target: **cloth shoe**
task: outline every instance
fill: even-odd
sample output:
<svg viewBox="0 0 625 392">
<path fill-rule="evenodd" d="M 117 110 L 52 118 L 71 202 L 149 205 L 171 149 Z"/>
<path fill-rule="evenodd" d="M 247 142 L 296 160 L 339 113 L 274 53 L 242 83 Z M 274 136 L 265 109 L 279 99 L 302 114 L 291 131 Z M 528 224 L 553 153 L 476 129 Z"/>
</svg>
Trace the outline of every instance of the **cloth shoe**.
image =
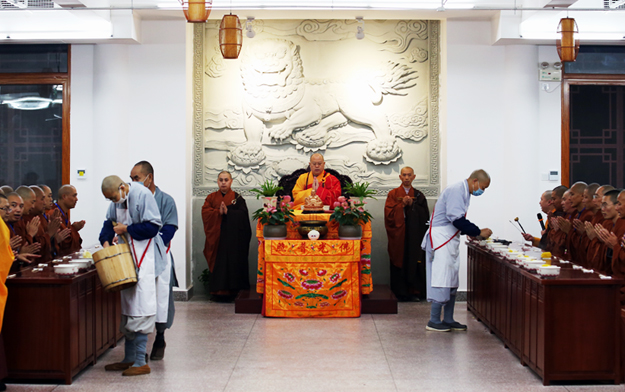
<svg viewBox="0 0 625 392">
<path fill-rule="evenodd" d="M 150 360 L 162 360 L 164 357 L 165 350 L 166 346 L 166 342 L 165 341 L 159 342 L 155 340 L 150 357 Z"/>
<path fill-rule="evenodd" d="M 130 367 L 123 372 L 121 376 L 131 376 L 142 375 L 151 373 L 151 370 L 148 364 L 142 366 L 138 367 Z"/>
<path fill-rule="evenodd" d="M 428 321 L 428 323 L 426 327 L 426 330 L 432 331 L 443 332 L 447 332 L 451 331 L 451 329 L 447 324 L 440 322 L 442 323 L 435 323 L 431 321 Z"/>
<path fill-rule="evenodd" d="M 123 371 L 129 368 L 133 365 L 133 362 L 128 363 L 120 362 L 119 363 L 115 363 L 106 365 L 105 367 L 105 371 Z"/>
<path fill-rule="evenodd" d="M 454 323 L 447 323 L 448 326 L 454 331 L 467 331 L 467 325 L 462 324 L 456 321 L 452 322 Z"/>
</svg>

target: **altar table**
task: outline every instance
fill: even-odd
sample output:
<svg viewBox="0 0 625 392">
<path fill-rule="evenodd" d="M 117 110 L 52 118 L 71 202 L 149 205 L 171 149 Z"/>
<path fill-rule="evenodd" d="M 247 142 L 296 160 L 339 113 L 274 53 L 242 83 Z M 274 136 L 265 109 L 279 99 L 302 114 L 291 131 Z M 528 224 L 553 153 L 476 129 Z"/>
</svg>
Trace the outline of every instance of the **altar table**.
<svg viewBox="0 0 625 392">
<path fill-rule="evenodd" d="M 371 222 L 362 225 L 362 240 L 351 241 L 338 239 L 338 224 L 334 222 L 327 222 L 328 233 L 324 240 L 312 241 L 302 239 L 295 224 L 287 223 L 287 239 L 282 241 L 278 240 L 266 241 L 263 236 L 263 225 L 259 222 L 257 226 L 258 249 L 257 292 L 264 295 L 263 302 L 263 314 L 267 316 L 282 317 L 360 317 L 360 295 L 372 293 L 371 260 Z M 295 211 L 295 222 L 306 220 L 321 220 L 328 221 L 330 214 L 303 214 L 299 211 Z M 342 277 L 334 282 L 337 273 Z M 323 285 L 316 290 L 319 281 Z M 301 275 L 300 270 L 310 275 Z M 340 286 L 332 287 L 342 281 Z M 294 287 L 298 289 L 295 295 Z M 312 283 L 305 282 L 313 279 Z"/>
</svg>

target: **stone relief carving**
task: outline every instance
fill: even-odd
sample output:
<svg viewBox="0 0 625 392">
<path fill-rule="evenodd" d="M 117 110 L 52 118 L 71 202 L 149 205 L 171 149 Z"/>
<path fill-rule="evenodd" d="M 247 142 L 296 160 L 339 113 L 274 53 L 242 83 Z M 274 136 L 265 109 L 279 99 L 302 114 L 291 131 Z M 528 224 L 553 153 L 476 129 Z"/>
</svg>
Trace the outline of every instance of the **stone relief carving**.
<svg viewBox="0 0 625 392">
<path fill-rule="evenodd" d="M 422 183 L 427 196 L 438 195 L 438 169 L 428 167 L 434 160 L 438 163 L 438 128 L 438 109 L 438 78 L 438 52 L 432 53 L 438 46 L 438 22 L 416 21 L 367 21 L 365 41 L 369 41 L 369 50 L 378 50 L 364 55 L 365 70 L 336 72 L 336 65 L 314 57 L 322 57 L 314 45 L 321 41 L 343 43 L 340 47 L 327 46 L 329 59 L 339 49 L 347 48 L 359 56 L 359 51 L 344 45 L 359 45 L 354 37 L 356 21 L 331 20 L 327 21 L 269 21 L 255 20 L 256 38 L 245 40 L 239 61 L 223 60 L 216 46 L 215 32 L 218 26 L 208 22 L 203 39 L 203 119 L 202 152 L 194 157 L 194 194 L 203 192 L 195 189 L 199 185 L 203 189 L 213 184 L 219 171 L 226 169 L 233 171 L 234 186 L 251 188 L 268 178 L 277 179 L 307 165 L 309 155 L 313 152 L 324 152 L 328 167 L 348 175 L 355 181 L 367 181 L 380 190 L 396 187 L 398 169 L 406 165 L 414 166 L 417 176 L 416 183 Z M 237 79 L 241 88 L 221 100 L 210 95 L 220 83 L 232 85 Z M 412 161 L 414 156 L 420 156 L 419 162 Z M 431 25 L 437 25 L 433 35 Z M 202 179 L 198 181 L 198 170 Z"/>
</svg>

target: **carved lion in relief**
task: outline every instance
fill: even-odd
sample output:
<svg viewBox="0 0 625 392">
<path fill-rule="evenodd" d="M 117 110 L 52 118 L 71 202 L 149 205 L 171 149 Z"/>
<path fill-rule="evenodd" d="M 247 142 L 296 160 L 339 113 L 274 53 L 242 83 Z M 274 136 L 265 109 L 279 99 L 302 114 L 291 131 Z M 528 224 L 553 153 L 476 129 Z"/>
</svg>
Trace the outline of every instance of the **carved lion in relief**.
<svg viewBox="0 0 625 392">
<path fill-rule="evenodd" d="M 325 81 L 314 83 L 305 80 L 299 49 L 293 42 L 282 39 L 257 40 L 250 44 L 241 60 L 241 75 L 244 88 L 244 130 L 247 140 L 246 145 L 237 147 L 230 155 L 234 162 L 249 165 L 251 160 L 264 160 L 261 145 L 264 132 L 273 140 L 281 142 L 290 137 L 299 146 L 307 147 L 307 151 L 324 148 L 329 141 L 329 131 L 345 125 L 349 121 L 369 127 L 375 135 L 375 139 L 367 143 L 365 158 L 375 164 L 387 164 L 401 158 L 401 151 L 395 138 L 391 133 L 386 115 L 380 108 L 384 94 L 404 95 L 401 90 L 415 86 L 410 82 L 418 77 L 407 66 L 391 63 L 382 77 L 368 82 L 361 81 L 356 83 Z"/>
</svg>

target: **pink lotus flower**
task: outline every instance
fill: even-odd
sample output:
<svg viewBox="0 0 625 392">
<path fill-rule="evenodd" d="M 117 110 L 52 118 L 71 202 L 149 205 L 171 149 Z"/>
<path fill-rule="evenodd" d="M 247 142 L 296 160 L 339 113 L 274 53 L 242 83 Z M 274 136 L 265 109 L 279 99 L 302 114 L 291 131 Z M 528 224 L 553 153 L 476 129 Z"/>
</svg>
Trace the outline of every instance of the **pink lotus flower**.
<svg viewBox="0 0 625 392">
<path fill-rule="evenodd" d="M 284 202 L 283 200 L 280 204 L 281 207 L 284 207 L 286 204 L 285 200 Z"/>
<path fill-rule="evenodd" d="M 340 274 L 338 273 L 333 274 L 330 278 L 330 280 L 332 283 L 336 283 L 340 278 Z"/>
<path fill-rule="evenodd" d="M 310 280 L 305 280 L 301 282 L 302 287 L 303 287 L 308 290 L 316 290 L 320 289 L 323 285 L 324 284 L 320 281 L 315 279 L 308 279 Z"/>
<path fill-rule="evenodd" d="M 286 272 L 288 273 L 284 273 L 284 275 L 285 279 L 289 282 L 293 282 L 295 280 L 295 276 L 293 274 Z"/>
<path fill-rule="evenodd" d="M 342 206 L 341 205 L 341 203 L 337 201 L 338 202 L 334 202 L 333 206 L 334 208 Z"/>
<path fill-rule="evenodd" d="M 303 307 L 304 305 L 304 303 L 299 301 L 295 302 L 294 303 L 295 306 Z"/>
<path fill-rule="evenodd" d="M 340 299 L 341 298 L 346 296 L 347 294 L 348 293 L 344 290 L 340 290 L 333 294 L 332 293 L 332 298 L 336 300 Z"/>
<path fill-rule="evenodd" d="M 284 201 L 289 202 L 291 201 L 291 196 L 289 195 L 285 195 L 283 198 Z"/>
<path fill-rule="evenodd" d="M 289 208 L 293 208 L 294 204 L 293 202 L 289 202 L 288 205 Z"/>
<path fill-rule="evenodd" d="M 321 277 L 322 276 L 326 275 L 327 274 L 327 270 L 322 269 L 317 271 L 317 276 Z"/>
<path fill-rule="evenodd" d="M 307 276 L 309 275 L 307 274 L 309 274 L 307 270 L 301 269 L 299 271 L 300 275 Z"/>
<path fill-rule="evenodd" d="M 338 201 L 342 203 L 346 201 L 346 198 L 343 196 L 339 196 L 337 199 Z"/>
<path fill-rule="evenodd" d="M 290 299 L 293 298 L 293 294 L 290 293 L 290 292 L 283 290 L 278 290 L 277 292 L 279 296 L 280 296 L 286 299 Z"/>
<path fill-rule="evenodd" d="M 322 302 L 318 304 L 322 307 L 325 307 L 331 305 L 327 302 Z"/>
<path fill-rule="evenodd" d="M 363 207 L 359 207 L 358 209 L 360 212 L 364 212 L 364 208 Z"/>
</svg>

